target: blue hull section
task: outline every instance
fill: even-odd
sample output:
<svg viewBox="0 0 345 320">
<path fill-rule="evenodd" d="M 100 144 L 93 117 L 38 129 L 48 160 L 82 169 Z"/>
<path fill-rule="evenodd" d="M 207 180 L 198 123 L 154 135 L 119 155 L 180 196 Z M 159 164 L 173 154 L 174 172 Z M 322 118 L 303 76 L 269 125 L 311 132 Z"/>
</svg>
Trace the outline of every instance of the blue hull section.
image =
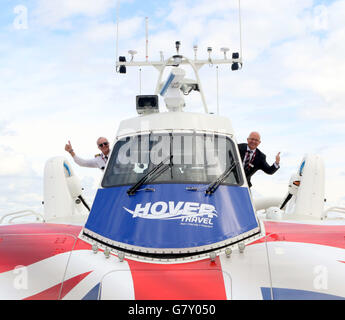
<svg viewBox="0 0 345 320">
<path fill-rule="evenodd" d="M 253 209 L 247 188 L 220 185 L 213 195 L 206 195 L 204 190 L 207 186 L 197 186 L 201 191 L 189 191 L 185 189 L 191 185 L 177 184 L 156 184 L 154 185 L 146 185 L 146 188 L 155 188 L 153 192 L 139 191 L 133 196 L 127 196 L 128 185 L 114 188 L 99 189 L 85 227 L 86 234 L 89 231 L 109 240 L 137 247 L 165 249 L 177 249 L 198 247 L 210 245 L 234 238 L 259 228 Z"/>
</svg>

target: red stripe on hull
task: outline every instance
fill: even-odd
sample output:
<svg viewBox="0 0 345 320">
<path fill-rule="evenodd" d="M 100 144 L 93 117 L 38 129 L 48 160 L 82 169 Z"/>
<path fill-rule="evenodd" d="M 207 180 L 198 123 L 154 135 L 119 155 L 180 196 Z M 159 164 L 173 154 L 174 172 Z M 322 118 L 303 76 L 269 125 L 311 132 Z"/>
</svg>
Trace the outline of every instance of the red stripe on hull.
<svg viewBox="0 0 345 320">
<path fill-rule="evenodd" d="M 342 249 L 345 249 L 345 225 L 321 225 L 303 224 L 279 222 L 264 221 L 265 226 L 266 236 L 251 244 L 266 242 L 280 241 L 304 243 L 321 245 L 334 247 Z"/>
<path fill-rule="evenodd" d="M 132 261 L 128 261 L 131 271 L 133 280 L 135 295 L 135 299 L 142 300 L 223 300 L 227 299 L 226 294 L 223 275 L 219 258 L 214 262 L 209 259 L 195 262 L 175 264 L 154 264 Z"/>
<path fill-rule="evenodd" d="M 49 224 L 26 224 L 22 225 L 4 226 L 0 227 L 0 273 L 6 272 L 12 270 L 17 266 L 28 266 L 37 262 L 59 254 L 76 250 L 91 249 L 90 245 L 76 238 L 82 230 L 80 226 L 61 225 Z"/>
</svg>

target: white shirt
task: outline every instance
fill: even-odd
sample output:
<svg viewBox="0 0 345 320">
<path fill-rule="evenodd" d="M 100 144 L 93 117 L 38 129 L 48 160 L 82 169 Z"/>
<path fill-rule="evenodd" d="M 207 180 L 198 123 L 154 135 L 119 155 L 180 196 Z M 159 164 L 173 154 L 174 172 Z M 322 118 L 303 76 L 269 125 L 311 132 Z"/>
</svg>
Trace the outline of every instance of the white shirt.
<svg viewBox="0 0 345 320">
<path fill-rule="evenodd" d="M 252 150 L 247 146 L 247 153 L 249 150 L 250 154 L 249 152 L 250 157 L 250 161 L 251 160 L 253 156 L 256 152 L 256 149 Z"/>
<path fill-rule="evenodd" d="M 96 155 L 94 159 L 83 159 L 79 157 L 76 154 L 73 158 L 75 162 L 76 163 L 81 166 L 86 167 L 98 168 L 102 170 L 104 170 L 105 169 L 108 158 L 108 156 L 106 156 L 102 153 L 97 155 Z"/>
</svg>

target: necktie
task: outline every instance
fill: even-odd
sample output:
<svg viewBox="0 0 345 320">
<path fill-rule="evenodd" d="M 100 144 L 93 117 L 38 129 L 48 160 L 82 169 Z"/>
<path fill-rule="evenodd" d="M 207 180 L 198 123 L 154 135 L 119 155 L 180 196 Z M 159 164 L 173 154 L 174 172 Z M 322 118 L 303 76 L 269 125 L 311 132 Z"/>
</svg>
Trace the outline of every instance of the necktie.
<svg viewBox="0 0 345 320">
<path fill-rule="evenodd" d="M 249 150 L 248 150 L 246 154 L 245 160 L 244 163 L 244 169 L 247 170 L 248 168 L 248 167 L 250 160 L 251 155 L 253 151 Z"/>
</svg>

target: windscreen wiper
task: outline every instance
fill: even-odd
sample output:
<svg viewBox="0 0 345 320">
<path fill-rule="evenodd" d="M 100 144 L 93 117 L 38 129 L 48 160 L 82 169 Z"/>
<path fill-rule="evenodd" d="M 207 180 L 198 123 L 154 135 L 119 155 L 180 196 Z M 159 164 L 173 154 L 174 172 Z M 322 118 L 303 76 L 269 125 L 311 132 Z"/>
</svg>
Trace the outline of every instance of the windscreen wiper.
<svg viewBox="0 0 345 320">
<path fill-rule="evenodd" d="M 155 166 L 148 172 L 136 183 L 130 188 L 127 190 L 127 194 L 130 195 L 134 195 L 139 188 L 145 183 L 149 180 L 154 180 L 164 172 L 170 167 L 173 165 L 172 160 L 173 157 L 174 156 L 170 155 L 157 165 Z M 169 164 L 165 164 L 166 160 L 168 160 L 169 158 L 170 160 Z"/>
<path fill-rule="evenodd" d="M 211 183 L 205 192 L 207 193 L 205 194 L 211 194 L 215 192 L 218 187 L 229 175 L 237 166 L 239 162 L 240 161 L 234 161 L 230 167 L 224 171 L 224 173 L 217 178 L 213 183 Z"/>
</svg>

